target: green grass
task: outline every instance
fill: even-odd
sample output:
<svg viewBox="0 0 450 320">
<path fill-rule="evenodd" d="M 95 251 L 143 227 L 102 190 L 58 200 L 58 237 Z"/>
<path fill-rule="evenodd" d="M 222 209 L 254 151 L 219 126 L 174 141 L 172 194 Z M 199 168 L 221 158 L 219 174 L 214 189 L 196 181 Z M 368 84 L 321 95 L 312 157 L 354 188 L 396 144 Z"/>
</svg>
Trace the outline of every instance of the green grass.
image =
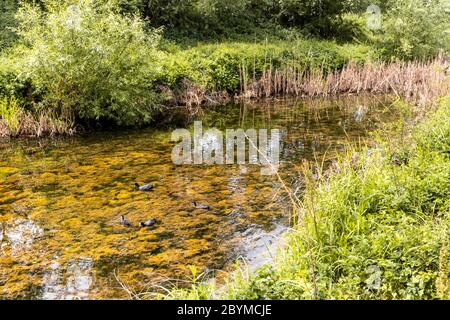
<svg viewBox="0 0 450 320">
<path fill-rule="evenodd" d="M 360 151 L 349 150 L 347 154 L 340 157 L 333 167 L 319 175 L 318 179 L 311 178 L 311 169 L 305 169 L 306 190 L 295 212 L 298 222 L 287 236 L 286 245 L 276 256 L 273 262 L 265 265 L 249 275 L 244 268 L 239 268 L 221 288 L 194 280 L 191 288 L 173 290 L 161 298 L 178 299 L 184 298 L 195 299 L 227 298 L 232 299 L 450 299 L 450 266 L 448 258 L 450 229 L 449 209 L 450 201 L 450 95 L 440 101 L 439 109 L 418 125 L 405 130 L 405 123 L 399 125 L 402 129 L 379 143 L 379 147 Z"/>
<path fill-rule="evenodd" d="M 160 60 L 161 66 L 157 81 L 174 89 L 185 79 L 211 90 L 223 90 L 233 93 L 239 91 L 240 79 L 240 68 L 244 65 L 250 76 L 258 78 L 266 67 L 271 65 L 275 68 L 280 68 L 295 61 L 300 66 L 306 69 L 322 68 L 326 70 L 334 70 L 342 68 L 349 60 L 361 63 L 377 58 L 377 53 L 370 46 L 359 44 L 339 44 L 333 41 L 317 40 L 309 40 L 298 38 L 291 41 L 282 40 L 267 42 L 263 40 L 258 42 L 227 42 L 218 44 L 210 43 L 200 43 L 194 46 L 182 49 L 173 43 L 163 43 L 162 48 L 166 53 L 165 58 Z"/>
<path fill-rule="evenodd" d="M 15 135 L 18 133 L 20 122 L 20 120 L 23 110 L 19 102 L 14 96 L 9 99 L 4 96 L 0 101 L 0 136 L 2 135 L 3 127 L 7 128 L 11 135 Z"/>
</svg>

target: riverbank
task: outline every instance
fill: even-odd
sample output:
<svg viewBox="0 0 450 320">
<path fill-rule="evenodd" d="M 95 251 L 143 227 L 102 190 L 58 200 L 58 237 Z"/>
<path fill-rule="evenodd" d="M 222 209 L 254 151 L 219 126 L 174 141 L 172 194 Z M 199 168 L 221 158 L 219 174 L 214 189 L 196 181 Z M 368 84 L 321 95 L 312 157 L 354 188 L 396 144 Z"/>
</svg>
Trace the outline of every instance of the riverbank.
<svg viewBox="0 0 450 320">
<path fill-rule="evenodd" d="M 338 44 L 332 41 L 297 39 L 291 41 L 275 40 L 271 42 L 228 42 L 217 44 L 197 44 L 191 47 L 183 47 L 163 39 L 155 40 L 157 46 L 147 48 L 151 53 L 145 52 L 146 46 L 144 39 L 135 45 L 142 46 L 140 56 L 153 55 L 148 62 L 139 62 L 140 57 L 128 63 L 139 64 L 141 81 L 134 83 L 135 88 L 116 83 L 114 79 L 104 82 L 102 70 L 84 76 L 84 68 L 94 68 L 90 63 L 86 66 L 67 62 L 43 61 L 35 67 L 36 76 L 26 60 L 31 59 L 32 53 L 14 52 L 19 49 L 6 50 L 0 57 L 0 135 L 4 137 L 74 134 L 83 127 L 87 128 L 98 125 L 140 126 L 153 125 L 161 120 L 169 122 L 175 107 L 184 107 L 187 117 L 197 113 L 199 108 L 224 104 L 238 97 L 248 97 L 248 85 L 268 75 L 268 70 L 278 72 L 294 65 L 297 71 L 307 73 L 317 70 L 326 73 L 340 70 L 350 62 L 359 65 L 377 58 L 377 54 L 371 46 L 352 44 Z M 135 82 L 133 70 L 121 70 L 122 65 L 111 66 L 111 60 L 103 57 L 82 57 L 97 60 L 98 64 L 105 64 L 106 71 L 124 79 L 126 83 Z M 62 52 L 57 54 L 64 60 L 75 58 Z M 43 72 L 52 74 L 53 79 L 44 77 Z"/>
<path fill-rule="evenodd" d="M 450 162 L 450 96 L 439 100 L 439 107 L 419 123 L 413 124 L 410 117 L 410 107 L 398 101 L 403 117 L 385 136 L 379 136 L 378 147 L 359 151 L 351 150 L 336 160 L 330 168 L 324 171 L 317 164 L 305 163 L 304 168 L 305 191 L 301 201 L 293 203 L 295 222 L 282 247 L 272 261 L 250 274 L 243 267 L 230 275 L 224 287 L 218 287 L 197 275 L 190 289 L 173 289 L 167 294 L 156 297 L 170 299 L 437 299 L 449 299 L 450 295 L 448 252 L 450 248 L 449 242 L 450 176 L 448 169 Z"/>
<path fill-rule="evenodd" d="M 439 86 L 448 63 L 447 14 L 441 1 L 432 5 L 419 1 L 412 5 L 393 3 L 386 6 L 382 26 L 372 26 L 364 4 L 339 3 L 330 7 L 320 2 L 311 7 L 299 3 L 257 4 L 246 1 L 232 7 L 223 1 L 215 1 L 204 8 L 186 0 L 181 4 L 156 2 L 148 7 L 135 4 L 127 6 L 109 0 L 99 5 L 94 1 L 46 1 L 40 5 L 11 0 L 5 7 L 0 24 L 8 26 L 0 35 L 0 135 L 5 137 L 74 134 L 81 129 L 154 126 L 162 120 L 169 123 L 174 106 L 185 106 L 188 116 L 196 113 L 200 107 L 222 104 L 237 97 L 244 99 L 288 95 L 314 96 L 363 92 L 393 93 L 405 99 L 415 95 L 426 99 L 436 91 L 429 86 Z M 189 23 L 177 15 L 180 4 L 186 14 L 196 20 Z M 325 6 L 329 11 L 324 20 L 312 18 L 318 12 L 324 13 Z M 441 54 L 438 70 L 432 60 Z"/>
<path fill-rule="evenodd" d="M 206 45 L 174 53 L 164 53 L 164 59 L 160 59 L 160 70 L 153 85 L 158 91 L 158 106 L 151 117 L 153 122 L 170 123 L 175 115 L 184 115 L 187 121 L 204 108 L 226 104 L 230 101 L 269 98 L 279 96 L 323 97 L 335 95 L 370 93 L 371 94 L 393 94 L 407 101 L 423 107 L 449 91 L 449 84 L 447 72 L 449 62 L 442 56 L 428 62 L 394 62 L 388 63 L 373 59 L 374 53 L 368 47 L 352 45 L 339 45 L 323 41 L 301 41 L 288 47 L 280 44 L 264 45 L 236 44 Z M 83 124 L 87 124 L 72 112 L 68 112 L 64 115 L 54 110 L 43 108 L 33 111 L 34 107 L 26 107 L 23 99 L 16 98 L 14 94 L 0 100 L 0 137 L 72 135 L 84 131 Z"/>
</svg>

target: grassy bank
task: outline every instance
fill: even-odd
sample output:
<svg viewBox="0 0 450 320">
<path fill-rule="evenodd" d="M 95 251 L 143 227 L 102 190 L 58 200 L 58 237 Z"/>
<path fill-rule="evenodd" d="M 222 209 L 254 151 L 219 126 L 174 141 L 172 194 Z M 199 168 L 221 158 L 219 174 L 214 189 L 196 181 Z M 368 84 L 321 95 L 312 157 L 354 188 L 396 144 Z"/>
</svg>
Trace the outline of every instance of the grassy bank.
<svg viewBox="0 0 450 320">
<path fill-rule="evenodd" d="M 33 136 L 76 133 L 76 124 L 88 125 L 95 122 L 137 126 L 151 123 L 156 118 L 169 118 L 171 106 L 199 107 L 226 103 L 236 96 L 248 96 L 248 87 L 268 75 L 268 71 L 278 72 L 294 65 L 299 72 L 308 73 L 319 70 L 324 77 L 327 73 L 337 72 L 349 64 L 359 67 L 365 63 L 379 59 L 376 50 L 371 46 L 359 44 L 339 44 L 333 41 L 297 39 L 291 41 L 259 42 L 229 42 L 218 44 L 198 44 L 193 47 L 183 48 L 173 43 L 162 42 L 158 47 L 149 47 L 144 40 L 134 45 L 143 47 L 135 52 L 124 43 L 112 52 L 110 57 L 96 56 L 89 60 L 83 54 L 78 57 L 60 51 L 58 42 L 48 48 L 50 56 L 63 56 L 61 60 L 43 58 L 40 48 L 26 49 L 19 47 L 5 51 L 0 58 L 0 97 L 3 97 L 0 110 L 0 136 L 28 135 Z M 123 66 L 124 61 L 118 59 L 125 47 L 129 55 L 137 55 Z M 114 40 L 107 37 L 95 45 L 101 45 Z M 27 59 L 32 59 L 36 64 L 30 66 Z M 143 62 L 139 57 L 144 55 L 149 59 Z M 85 75 L 85 69 L 92 69 L 91 74 Z M 104 73 L 114 75 L 107 80 Z M 41 121 L 43 113 L 49 121 Z M 71 41 L 72 35 L 68 34 L 66 41 Z M 80 35 L 81 41 L 86 41 L 85 35 Z M 60 126 L 51 125 L 56 121 L 60 122 Z M 91 50 L 90 45 L 82 50 Z M 134 68 L 140 68 L 136 75 Z"/>
<path fill-rule="evenodd" d="M 153 60 L 149 62 L 153 69 L 143 70 L 140 76 L 149 78 L 140 82 L 133 88 L 122 88 L 122 83 L 111 83 L 117 79 L 103 80 L 103 71 L 91 74 L 86 78 L 77 68 L 91 67 L 74 65 L 70 72 L 54 74 L 58 82 L 45 74 L 45 86 L 33 81 L 33 75 L 23 73 L 22 69 L 10 60 L 0 68 L 0 79 L 5 80 L 0 85 L 0 95 L 4 97 L 0 102 L 0 136 L 37 136 L 75 133 L 84 129 L 79 124 L 88 125 L 95 122 L 137 126 L 151 123 L 156 119 L 170 119 L 171 108 L 175 106 L 186 106 L 186 113 L 194 112 L 189 108 L 205 107 L 226 103 L 233 99 L 267 98 L 278 95 L 319 96 L 366 93 L 383 94 L 394 94 L 406 100 L 424 106 L 426 102 L 447 93 L 449 88 L 446 72 L 448 61 L 442 56 L 426 62 L 383 62 L 374 47 L 358 44 L 341 44 L 331 41 L 298 39 L 290 42 L 258 43 L 235 42 L 216 44 L 202 44 L 186 49 L 176 48 L 163 48 L 154 52 Z M 114 65 L 112 72 L 127 78 L 134 75 Z M 72 92 L 74 87 L 85 86 L 89 86 L 83 91 Z M 40 79 L 46 69 L 38 69 Z M 56 70 L 67 66 L 55 66 Z"/>
<path fill-rule="evenodd" d="M 195 275 L 191 289 L 175 289 L 166 295 L 156 297 L 174 299 L 212 299 L 216 298 L 237 299 L 450 299 L 450 289 L 449 238 L 450 234 L 450 171 L 450 96 L 439 100 L 439 107 L 416 125 L 411 125 L 410 108 L 401 102 L 397 103 L 404 116 L 388 135 L 379 137 L 378 147 L 359 151 L 350 150 L 325 171 L 315 165 L 305 164 L 305 190 L 300 203 L 294 203 L 295 224 L 286 237 L 283 246 L 272 261 L 249 275 L 245 269 L 240 269 L 230 276 L 225 285 L 218 287 L 210 283 L 203 283 L 201 276 Z M 150 294 L 142 297 L 155 297 Z"/>
<path fill-rule="evenodd" d="M 424 82 L 417 74 L 423 63 L 433 59 L 441 52 L 448 52 L 448 11 L 444 0 L 432 4 L 424 0 L 378 1 L 384 11 L 382 29 L 368 28 L 367 1 L 269 1 L 262 3 L 250 0 L 162 1 L 137 0 L 132 3 L 114 0 L 93 1 L 7 0 L 1 5 L 0 30 L 0 97 L 3 101 L 0 116 L 1 136 L 73 133 L 79 127 L 152 125 L 164 118 L 170 118 L 170 107 L 175 105 L 194 106 L 223 103 L 235 97 L 256 97 L 288 93 L 306 95 L 354 92 L 353 85 L 347 86 L 339 79 L 344 74 L 346 81 L 359 81 L 358 87 L 365 87 L 364 81 L 381 77 L 379 67 L 391 75 L 403 70 L 393 85 L 383 82 L 367 87 L 369 91 L 403 93 L 401 83 Z M 382 63 L 398 61 L 416 61 L 412 68 L 406 67 L 400 70 Z M 21 125 L 14 124 L 18 118 Z M 410 76 L 408 70 L 416 72 Z"/>
</svg>

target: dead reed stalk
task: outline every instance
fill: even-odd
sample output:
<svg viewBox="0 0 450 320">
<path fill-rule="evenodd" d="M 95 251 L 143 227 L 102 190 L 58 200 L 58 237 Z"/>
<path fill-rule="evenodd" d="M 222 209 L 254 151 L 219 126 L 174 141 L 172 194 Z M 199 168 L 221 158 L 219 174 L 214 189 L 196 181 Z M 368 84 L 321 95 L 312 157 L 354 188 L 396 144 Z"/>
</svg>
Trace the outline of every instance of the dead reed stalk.
<svg viewBox="0 0 450 320">
<path fill-rule="evenodd" d="M 67 119 L 60 119 L 49 112 L 40 112 L 36 114 L 32 114 L 31 112 L 22 110 L 14 115 L 13 122 L 10 117 L 9 119 L 0 116 L 0 137 L 32 136 L 33 137 L 51 136 L 60 135 L 71 135 L 75 134 L 77 130 L 73 120 Z"/>
<path fill-rule="evenodd" d="M 338 71 L 325 72 L 322 68 L 306 71 L 300 67 L 299 63 L 294 62 L 279 69 L 274 69 L 270 63 L 258 80 L 248 83 L 244 82 L 250 78 L 245 74 L 246 68 L 241 68 L 241 91 L 238 98 L 243 99 L 268 97 L 278 95 L 325 96 L 343 94 L 356 94 L 360 93 L 387 94 L 393 93 L 405 100 L 420 106 L 424 106 L 449 92 L 450 84 L 448 74 L 449 63 L 442 56 L 428 62 L 369 62 L 361 65 L 351 62 Z"/>
</svg>

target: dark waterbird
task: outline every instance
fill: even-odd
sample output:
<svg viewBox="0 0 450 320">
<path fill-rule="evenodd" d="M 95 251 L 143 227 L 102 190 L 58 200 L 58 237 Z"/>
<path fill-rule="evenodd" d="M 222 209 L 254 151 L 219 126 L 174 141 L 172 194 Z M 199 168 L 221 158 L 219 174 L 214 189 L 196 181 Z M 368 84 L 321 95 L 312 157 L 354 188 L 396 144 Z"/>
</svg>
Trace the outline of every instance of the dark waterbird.
<svg viewBox="0 0 450 320">
<path fill-rule="evenodd" d="M 153 189 L 155 187 L 151 184 L 148 184 L 140 186 L 138 183 L 134 183 L 134 189 L 140 191 L 149 191 Z"/>
<path fill-rule="evenodd" d="M 201 204 L 197 204 L 197 203 L 194 199 L 192 202 L 193 206 L 197 209 L 210 210 L 210 206 L 209 205 Z"/>
<path fill-rule="evenodd" d="M 154 225 L 158 222 L 156 219 L 152 218 L 152 219 L 145 221 L 139 223 L 139 225 L 141 228 L 144 227 L 150 227 Z"/>
<path fill-rule="evenodd" d="M 122 215 L 121 214 L 120 220 L 120 224 L 124 226 L 128 227 L 132 226 L 130 222 L 126 216 Z"/>
</svg>

